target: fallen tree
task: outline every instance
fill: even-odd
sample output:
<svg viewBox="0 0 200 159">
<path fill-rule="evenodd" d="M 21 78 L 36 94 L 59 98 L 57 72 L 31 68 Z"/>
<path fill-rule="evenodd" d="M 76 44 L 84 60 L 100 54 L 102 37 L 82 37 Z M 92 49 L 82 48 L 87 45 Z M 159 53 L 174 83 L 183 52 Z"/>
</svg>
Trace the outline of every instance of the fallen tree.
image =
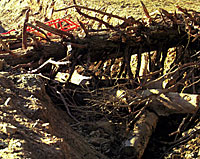
<svg viewBox="0 0 200 159">
<path fill-rule="evenodd" d="M 39 34 L 25 33 L 30 35 L 28 45 L 32 45 L 35 47 L 31 51 L 27 51 L 22 55 L 18 54 L 19 50 L 13 51 L 14 58 L 18 58 L 22 60 L 12 64 L 10 61 L 15 61 L 11 58 L 4 55 L 0 58 L 8 59 L 7 62 L 13 65 L 17 63 L 26 63 L 29 61 L 36 61 L 44 57 L 46 58 L 53 57 L 57 58 L 58 57 L 65 57 L 66 55 L 63 47 L 67 48 L 69 45 L 73 50 L 68 52 L 68 57 L 70 54 L 70 61 L 74 61 L 78 64 L 83 63 L 89 63 L 102 61 L 102 63 L 110 59 L 114 60 L 120 57 L 123 57 L 123 62 L 122 69 L 118 76 L 118 78 L 125 67 L 130 77 L 134 77 L 131 71 L 129 62 L 131 59 L 131 55 L 137 54 L 138 61 L 137 70 L 137 76 L 141 63 L 141 54 L 145 52 L 149 52 L 150 73 L 163 67 L 169 48 L 176 47 L 177 49 L 177 58 L 175 63 L 179 63 L 187 54 L 186 50 L 182 53 L 183 48 L 191 51 L 191 56 L 195 54 L 199 50 L 198 19 L 198 12 L 192 11 L 190 12 L 180 7 L 177 8 L 184 14 L 169 13 L 163 9 L 161 9 L 161 13 L 152 18 L 143 3 L 144 10 L 148 21 L 136 20 L 132 17 L 126 18 L 121 18 L 121 17 L 85 7 L 75 5 L 63 9 L 68 9 L 72 7 L 76 8 L 79 14 L 87 18 L 95 20 L 100 23 L 99 28 L 104 24 L 107 28 L 105 29 L 87 30 L 83 23 L 79 21 L 80 25 L 84 31 L 86 36 L 83 38 L 74 37 L 73 35 L 48 26 L 36 20 L 36 27 L 29 23 L 24 27 L 31 26 L 42 32 Z M 40 43 L 36 38 L 38 35 L 50 42 L 48 37 L 39 27 L 47 31 L 54 33 L 61 37 L 65 38 L 64 43 L 56 45 L 55 50 L 51 47 L 55 44 L 47 44 L 50 48 L 47 50 Z M 113 26 L 101 19 L 95 18 L 85 14 L 80 9 L 92 10 L 110 18 L 117 18 L 124 21 L 121 25 Z M 11 37 L 15 39 L 14 44 L 8 41 L 8 45 L 12 49 L 16 48 L 23 44 L 24 41 L 20 41 L 20 39 L 16 37 Z M 150 51 L 155 51 L 154 56 L 150 55 Z M 12 38 L 9 36 L 5 36 L 0 39 Z M 11 52 L 3 45 L 2 45 L 7 52 Z M 64 50 L 57 53 L 52 53 L 58 50 Z M 61 11 L 58 10 L 54 12 Z"/>
</svg>

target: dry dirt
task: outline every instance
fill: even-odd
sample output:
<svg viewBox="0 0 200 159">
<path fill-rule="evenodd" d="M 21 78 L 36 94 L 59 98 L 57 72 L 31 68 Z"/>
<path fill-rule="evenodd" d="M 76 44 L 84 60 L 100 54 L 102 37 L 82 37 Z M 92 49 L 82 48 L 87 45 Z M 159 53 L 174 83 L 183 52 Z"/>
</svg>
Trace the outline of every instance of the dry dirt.
<svg viewBox="0 0 200 159">
<path fill-rule="evenodd" d="M 67 159 L 71 158 L 73 159 L 118 158 L 118 152 L 120 148 L 120 140 L 116 140 L 120 134 L 120 129 L 118 125 L 117 126 L 105 121 L 99 121 L 94 123 L 91 121 L 85 124 L 77 126 L 75 125 L 69 126 L 74 122 L 66 114 L 66 112 L 56 106 L 48 96 L 44 81 L 37 75 L 23 73 L 23 70 L 19 70 L 13 71 L 11 67 L 1 61 L 0 84 L 0 158 L 5 159 L 30 158 L 37 159 Z M 32 10 L 30 16 L 30 23 L 37 19 L 43 21 L 67 16 L 69 18 L 76 20 L 77 15 L 73 8 L 67 11 L 57 12 L 52 15 L 50 14 L 52 1 L 38 0 L 0 0 L 0 23 L 6 30 L 17 29 L 21 29 L 24 19 L 24 11 L 29 6 Z M 144 14 L 139 1 L 127 1 L 119 0 L 107 1 L 103 0 L 97 1 L 96 0 L 84 1 L 78 0 L 78 4 L 95 8 L 101 8 L 106 7 L 106 11 L 122 16 L 132 16 L 140 19 Z M 172 127 L 176 130 L 176 124 L 182 122 L 174 117 L 170 117 L 167 119 L 163 119 L 159 124 L 158 129 L 150 141 L 149 146 L 144 155 L 144 159 L 154 158 L 155 159 L 160 157 L 162 153 L 166 151 L 169 146 L 160 143 L 159 139 L 164 140 L 163 135 L 168 135 L 167 129 L 164 129 L 163 124 Z M 175 4 L 185 8 L 200 11 L 200 0 L 186 0 L 178 1 L 170 0 L 142 0 L 151 13 L 161 8 L 171 11 L 175 10 Z M 175 148 L 173 153 L 168 153 L 167 158 L 198 158 L 200 155 L 200 146 L 199 133 L 194 138 L 179 147 Z M 71 1 L 55 0 L 55 10 L 73 4 Z M 174 118 L 175 123 L 168 120 Z M 119 21 L 113 21 L 115 25 Z"/>
<path fill-rule="evenodd" d="M 20 0 L 22 1 L 16 0 L 1 0 L 0 5 L 1 10 L 0 15 L 0 22 L 4 28 L 8 30 L 12 29 L 21 28 L 24 18 L 23 19 L 24 12 L 26 8 L 31 7 L 32 11 L 30 15 L 30 22 L 36 19 L 43 21 L 47 18 L 50 19 L 54 19 L 64 17 L 66 16 L 76 20 L 74 9 L 70 9 L 66 12 L 67 11 L 55 12 L 51 17 L 51 5 L 53 0 L 48 1 L 40 0 Z M 93 0 L 88 1 L 82 0 L 76 0 L 79 5 L 87 6 L 92 8 L 101 9 L 105 8 L 105 12 L 111 13 L 125 17 L 132 16 L 136 18 L 140 18 L 144 16 L 144 13 L 139 0 L 132 0 L 128 1 L 122 0 L 111 0 L 113 1 L 99 0 L 101 1 Z M 200 0 L 195 0 L 197 1 L 191 0 L 166 0 L 168 1 L 162 0 L 143 0 L 143 1 L 147 8 L 150 13 L 154 12 L 158 9 L 163 8 L 169 11 L 173 12 L 178 9 L 176 9 L 176 4 L 184 8 L 197 10 L 198 12 L 200 9 Z M 54 10 L 58 10 L 67 6 L 73 5 L 73 1 L 55 0 Z M 113 23 L 119 23 L 119 21 L 114 21 L 113 19 Z"/>
</svg>

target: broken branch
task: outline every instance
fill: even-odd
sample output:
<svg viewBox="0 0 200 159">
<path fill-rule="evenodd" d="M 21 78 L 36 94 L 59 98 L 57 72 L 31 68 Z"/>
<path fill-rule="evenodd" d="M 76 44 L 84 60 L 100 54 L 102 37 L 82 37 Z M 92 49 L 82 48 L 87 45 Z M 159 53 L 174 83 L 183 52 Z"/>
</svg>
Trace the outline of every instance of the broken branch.
<svg viewBox="0 0 200 159">
<path fill-rule="evenodd" d="M 28 11 L 25 12 L 25 18 L 22 31 L 22 49 L 25 49 L 23 50 L 27 49 L 27 23 L 26 25 L 27 21 L 28 23 L 29 17 L 30 8 L 26 10 Z"/>
</svg>

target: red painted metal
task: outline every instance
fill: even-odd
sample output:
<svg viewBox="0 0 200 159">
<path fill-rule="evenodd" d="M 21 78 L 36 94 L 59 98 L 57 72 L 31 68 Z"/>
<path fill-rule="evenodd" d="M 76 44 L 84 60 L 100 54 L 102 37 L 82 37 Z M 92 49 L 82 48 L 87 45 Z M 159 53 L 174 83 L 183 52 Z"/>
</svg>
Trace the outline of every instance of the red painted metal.
<svg viewBox="0 0 200 159">
<path fill-rule="evenodd" d="M 79 27 L 80 26 L 69 19 L 56 19 L 51 21 L 45 22 L 45 24 L 46 24 L 57 29 L 64 31 L 68 31 L 73 30 Z M 36 30 L 35 29 L 31 27 L 28 26 L 27 29 L 28 32 L 32 32 Z M 1 34 L 9 34 L 14 31 L 17 31 L 14 29 L 11 30 L 5 33 L 0 33 Z M 52 35 L 52 33 L 48 33 L 48 35 Z"/>
</svg>

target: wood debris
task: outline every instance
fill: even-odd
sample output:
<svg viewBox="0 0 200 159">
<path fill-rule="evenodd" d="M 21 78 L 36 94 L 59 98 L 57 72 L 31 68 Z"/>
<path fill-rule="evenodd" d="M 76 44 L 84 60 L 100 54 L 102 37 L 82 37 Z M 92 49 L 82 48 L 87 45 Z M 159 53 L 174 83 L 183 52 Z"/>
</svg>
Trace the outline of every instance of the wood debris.
<svg viewBox="0 0 200 159">
<path fill-rule="evenodd" d="M 135 19 L 131 17 L 125 18 L 98 10 L 78 5 L 74 0 L 74 5 L 61 9 L 52 11 L 52 13 L 71 8 L 75 8 L 78 13 L 89 21 L 93 20 L 99 23 L 98 27 L 94 25 L 89 28 L 78 18 L 82 30 L 77 30 L 78 36 L 74 33 L 65 32 L 47 25 L 37 20 L 34 28 L 41 34 L 27 34 L 26 29 L 27 25 L 33 27 L 34 25 L 28 23 L 28 14 L 29 10 L 27 10 L 23 29 L 22 36 L 15 35 L 11 43 L 9 36 L 0 36 L 0 43 L 2 46 L 0 58 L 4 60 L 16 69 L 21 68 L 29 68 L 29 73 L 37 73 L 47 80 L 47 84 L 51 93 L 50 94 L 63 102 L 69 116 L 75 121 L 79 123 L 82 118 L 77 112 L 82 111 L 78 105 L 85 105 L 84 112 L 93 110 L 100 111 L 107 119 L 111 118 L 117 118 L 123 120 L 125 115 L 128 122 L 127 127 L 135 127 L 128 133 L 133 135 L 125 141 L 127 143 L 134 139 L 134 143 L 124 145 L 123 150 L 123 155 L 128 155 L 125 150 L 134 147 L 135 154 L 131 152 L 132 157 L 141 158 L 151 135 L 156 126 L 159 116 L 165 116 L 176 113 L 184 113 L 195 114 L 199 108 L 200 104 L 200 89 L 199 80 L 200 58 L 199 54 L 200 48 L 200 39 L 199 35 L 200 29 L 200 13 L 195 11 L 189 11 L 178 6 L 177 7 L 180 13 L 170 13 L 163 9 L 155 16 L 151 16 L 143 2 L 141 3 L 147 19 Z M 120 25 L 114 26 L 109 22 L 111 18 L 116 18 L 123 21 Z M 61 36 L 56 40 L 46 34 L 48 32 Z M 96 12 L 99 16 L 94 17 L 81 10 Z M 123 90 L 123 98 L 118 98 L 116 95 L 119 90 Z M 22 49 L 16 47 L 16 43 L 22 44 Z M 169 52 L 170 48 L 175 48 L 174 54 Z M 62 85 L 59 91 L 55 85 Z M 170 54 L 174 55 L 174 59 L 169 59 Z M 102 18 L 107 15 L 108 22 Z M 3 51 L 12 52 L 12 54 L 3 53 Z M 88 81 L 83 84 L 84 78 Z M 66 79 L 62 81 L 59 76 Z M 149 127 L 149 121 L 153 121 Z M 144 54 L 147 58 L 142 58 Z M 134 64 L 136 69 L 132 69 Z M 41 74 L 45 71 L 45 76 Z M 141 141 L 145 143 L 141 146 Z M 134 137 L 135 133 L 139 136 Z M 136 61 L 131 63 L 132 59 Z M 143 134 L 144 130 L 147 134 Z M 15 57 L 11 56 L 13 53 Z"/>
</svg>

